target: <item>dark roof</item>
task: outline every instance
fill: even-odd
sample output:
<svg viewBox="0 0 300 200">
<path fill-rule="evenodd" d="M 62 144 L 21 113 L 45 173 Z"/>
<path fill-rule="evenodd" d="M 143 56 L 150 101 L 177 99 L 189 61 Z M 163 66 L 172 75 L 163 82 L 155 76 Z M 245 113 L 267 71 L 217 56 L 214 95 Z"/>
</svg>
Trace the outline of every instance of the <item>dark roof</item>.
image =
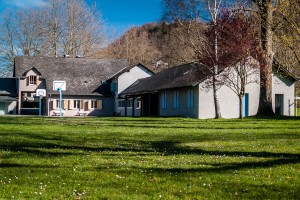
<svg viewBox="0 0 300 200">
<path fill-rule="evenodd" d="M 38 75 L 41 76 L 42 74 L 34 67 L 31 68 L 25 71 L 22 75 L 22 76 L 26 76 L 28 72 L 32 70 L 33 71 Z"/>
<path fill-rule="evenodd" d="M 293 79 L 293 81 L 299 81 L 299 79 L 295 74 L 290 71 L 280 63 L 279 64 L 278 60 L 274 59 L 273 61 L 273 65 L 276 69 L 281 74 L 285 76 L 287 76 Z"/>
<path fill-rule="evenodd" d="M 8 96 L 17 97 L 18 95 L 17 89 L 17 85 L 18 79 L 16 78 L 0 78 L 0 96 Z"/>
<path fill-rule="evenodd" d="M 137 66 L 140 66 L 144 68 L 149 72 L 153 74 L 156 74 L 144 65 L 140 63 L 136 65 L 129 66 L 121 70 L 115 74 L 111 77 L 108 79 L 113 79 L 118 77 L 122 74 L 129 71 L 133 68 Z"/>
<path fill-rule="evenodd" d="M 199 84 L 203 80 L 204 80 L 209 76 L 207 72 L 203 66 L 202 68 L 199 64 L 193 63 L 188 63 L 190 64 L 185 64 L 167 69 L 160 72 L 150 77 L 138 80 L 128 88 L 121 93 L 121 95 L 127 95 L 143 93 L 155 92 L 161 90 L 167 89 L 184 87 L 193 86 Z"/>
<path fill-rule="evenodd" d="M 120 94 L 120 96 L 129 95 L 141 94 L 150 93 L 156 92 L 160 90 L 175 88 L 185 87 L 197 85 L 211 76 L 207 69 L 199 64 L 193 63 L 188 63 L 190 64 L 185 64 L 170 68 L 162 71 L 150 77 L 138 80 Z M 281 72 L 285 75 L 295 80 L 300 80 L 293 74 L 277 63 L 274 66 Z"/>
<path fill-rule="evenodd" d="M 89 95 L 93 94 L 97 95 L 101 84 L 101 81 L 104 81 L 124 68 L 128 67 L 128 62 L 124 59 L 95 59 L 73 58 L 60 58 L 38 57 L 27 57 L 17 57 L 15 60 L 15 69 L 14 73 L 15 77 L 23 77 L 23 74 L 34 67 L 40 73 L 42 78 L 45 78 L 46 82 L 47 90 L 50 90 L 50 93 L 57 93 L 57 91 L 53 91 L 53 81 L 66 81 L 66 88 L 67 90 L 63 92 L 64 94 L 75 95 Z"/>
<path fill-rule="evenodd" d="M 19 101 L 17 100 L 19 99 L 15 98 L 8 96 L 0 96 L 0 102 L 8 102 Z"/>
</svg>

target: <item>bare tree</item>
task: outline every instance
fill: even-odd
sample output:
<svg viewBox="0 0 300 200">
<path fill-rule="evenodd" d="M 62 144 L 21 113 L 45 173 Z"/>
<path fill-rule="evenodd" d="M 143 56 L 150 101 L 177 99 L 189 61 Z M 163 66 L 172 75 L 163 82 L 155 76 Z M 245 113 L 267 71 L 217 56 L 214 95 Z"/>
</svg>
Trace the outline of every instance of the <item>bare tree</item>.
<svg viewBox="0 0 300 200">
<path fill-rule="evenodd" d="M 67 0 L 66 3 L 65 15 L 66 13 L 65 19 L 63 22 L 65 28 L 63 32 L 64 36 L 63 37 L 64 53 L 72 56 L 73 57 L 80 55 L 85 57 L 89 57 L 93 56 L 100 47 L 106 44 L 106 40 L 104 24 L 101 18 L 101 15 L 97 11 L 95 7 L 90 9 L 83 0 Z"/>
<path fill-rule="evenodd" d="M 41 49 L 42 39 L 39 28 L 42 24 L 41 20 L 40 13 L 32 9 L 25 10 L 20 10 L 16 12 L 8 11 L 4 13 L 2 22 L 1 23 L 1 31 L 0 42 L 2 49 L 0 53 L 1 55 L 2 65 L 9 69 L 7 70 L 12 70 L 13 63 L 16 56 L 21 55 L 30 56 L 34 56 L 39 54 Z"/>
<path fill-rule="evenodd" d="M 20 9 L 15 11 L 11 11 L 4 14 L 3 19 L 0 24 L 1 29 L 0 40 L 0 44 L 2 48 L 0 55 L 2 62 L 8 64 L 12 69 L 14 58 L 19 55 L 32 56 L 41 56 L 58 57 L 61 53 L 70 54 L 73 58 L 78 55 L 86 57 L 93 57 L 100 48 L 106 45 L 106 30 L 100 14 L 96 7 L 90 7 L 82 0 L 48 0 L 46 5 L 29 9 Z"/>
<path fill-rule="evenodd" d="M 14 30 L 15 24 L 14 26 L 15 21 L 11 21 L 10 17 L 13 13 L 9 10 L 4 13 L 1 26 L 0 43 L 1 48 L 0 52 L 3 70 L 2 68 L 2 74 L 4 76 L 10 73 L 8 71 L 12 71 L 12 67 L 14 62 L 14 59 L 18 53 L 18 48 L 16 48 L 16 44 L 15 43 L 16 39 L 15 37 Z M 3 72 L 4 70 L 5 72 L 4 74 Z"/>
</svg>

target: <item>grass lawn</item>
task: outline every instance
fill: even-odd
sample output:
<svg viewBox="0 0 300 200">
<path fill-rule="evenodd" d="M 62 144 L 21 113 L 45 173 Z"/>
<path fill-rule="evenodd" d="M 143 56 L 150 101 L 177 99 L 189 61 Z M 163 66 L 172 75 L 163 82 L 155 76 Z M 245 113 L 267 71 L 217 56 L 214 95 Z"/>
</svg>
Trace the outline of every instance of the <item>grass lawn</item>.
<svg viewBox="0 0 300 200">
<path fill-rule="evenodd" d="M 300 116 L 300 108 L 297 108 L 297 116 Z"/>
<path fill-rule="evenodd" d="M 65 118 L 61 120 L 57 118 L 0 117 L 0 199 L 161 199 L 300 199 L 300 118 L 264 119 L 247 118 L 242 121 L 238 120 L 201 120 L 177 118 Z"/>
</svg>

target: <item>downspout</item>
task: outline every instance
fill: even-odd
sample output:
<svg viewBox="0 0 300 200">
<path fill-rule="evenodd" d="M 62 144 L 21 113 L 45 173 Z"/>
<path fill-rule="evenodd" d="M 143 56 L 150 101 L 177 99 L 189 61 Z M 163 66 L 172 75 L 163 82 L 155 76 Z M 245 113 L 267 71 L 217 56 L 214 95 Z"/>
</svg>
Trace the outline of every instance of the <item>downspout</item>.
<svg viewBox="0 0 300 200">
<path fill-rule="evenodd" d="M 17 83 L 18 89 L 18 115 L 21 115 L 21 103 L 22 101 L 21 96 L 20 81 L 20 77 L 18 77 L 18 85 Z"/>
</svg>

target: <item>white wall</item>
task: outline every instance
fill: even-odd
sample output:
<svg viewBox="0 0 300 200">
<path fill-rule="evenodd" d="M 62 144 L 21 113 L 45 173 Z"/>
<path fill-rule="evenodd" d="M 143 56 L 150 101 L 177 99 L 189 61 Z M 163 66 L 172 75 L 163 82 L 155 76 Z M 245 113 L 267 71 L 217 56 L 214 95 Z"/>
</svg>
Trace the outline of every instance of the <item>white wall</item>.
<svg viewBox="0 0 300 200">
<path fill-rule="evenodd" d="M 294 84 L 293 80 L 289 77 L 283 76 L 285 75 L 280 75 L 276 73 L 274 73 L 272 77 L 272 92 L 272 105 L 274 112 L 275 110 L 275 94 L 283 94 L 284 97 L 283 102 L 284 105 L 283 110 L 283 115 L 288 116 L 294 116 L 294 99 L 295 95 L 294 93 L 295 91 Z"/>
<path fill-rule="evenodd" d="M 134 83 L 136 81 L 139 79 L 140 79 L 152 76 L 152 73 L 148 71 L 148 70 L 141 66 L 138 65 L 132 68 L 127 72 L 125 72 L 119 76 L 117 81 L 118 87 L 117 85 L 118 90 L 118 94 L 119 94 Z"/>
<path fill-rule="evenodd" d="M 17 101 L 13 101 L 15 102 L 8 102 L 6 103 L 7 107 L 7 114 L 11 113 L 12 114 L 16 114 L 17 110 Z"/>
<path fill-rule="evenodd" d="M 118 96 L 119 94 L 130 86 L 139 79 L 141 79 L 149 77 L 153 75 L 152 72 L 150 72 L 142 66 L 138 65 L 130 69 L 129 71 L 125 72 L 111 82 L 118 84 L 117 85 L 117 90 L 115 95 Z M 125 108 L 119 108 L 118 105 L 118 100 L 119 99 L 115 98 L 115 112 L 116 112 L 121 114 L 121 116 L 125 116 Z M 132 116 L 132 108 L 128 108 L 127 111 L 127 116 Z M 135 116 L 140 116 L 140 109 L 136 109 L 135 112 Z M 135 103 L 136 104 L 137 104 L 136 100 Z"/>
<path fill-rule="evenodd" d="M 69 109 L 69 105 L 67 108 L 63 109 L 64 113 L 63 117 L 64 116 L 78 116 L 78 112 L 84 112 L 88 116 L 112 116 L 113 114 L 113 98 L 104 98 L 97 96 L 89 96 L 63 95 L 63 100 L 73 101 L 74 100 L 84 101 L 84 109 L 77 108 Z M 52 101 L 60 100 L 59 99 L 58 95 L 54 97 L 48 99 L 49 112 L 49 116 L 54 116 L 54 112 L 59 112 L 60 110 L 57 106 L 53 108 L 52 103 Z M 102 109 L 88 109 L 88 101 L 91 100 L 102 100 Z"/>
<path fill-rule="evenodd" d="M 0 102 L 4 104 L 5 108 L 3 113 L 0 113 L 0 115 L 3 115 L 16 114 L 17 108 L 17 101 L 12 101 L 14 102 Z"/>
<path fill-rule="evenodd" d="M 222 118 L 239 118 L 239 99 L 236 93 L 228 86 L 222 85 L 218 91 L 220 110 Z M 201 82 L 199 86 L 199 118 L 203 119 L 208 118 L 215 118 L 215 109 L 212 86 L 205 82 Z M 260 88 L 258 83 L 252 83 L 248 82 L 250 83 L 246 85 L 245 93 L 249 93 L 249 116 L 257 115 L 257 111 L 259 102 L 259 92 Z M 254 81 L 259 79 L 258 73 L 248 78 Z"/>
<path fill-rule="evenodd" d="M 272 102 L 274 112 L 275 110 L 275 94 L 284 94 L 284 102 L 283 114 L 287 116 L 294 116 L 294 84 L 293 80 L 289 77 L 283 76 L 273 73 L 272 82 Z M 218 91 L 221 114 L 223 118 L 239 118 L 239 101 L 238 97 L 230 88 L 226 86 L 222 86 Z M 212 87 L 208 87 L 204 82 L 199 85 L 199 118 L 214 118 L 215 114 L 213 94 Z M 257 114 L 259 103 L 259 95 L 260 89 L 259 84 L 255 83 L 251 83 L 246 86 L 246 91 L 249 95 L 249 117 Z M 259 77 L 259 74 L 256 74 L 257 78 Z"/>
</svg>

